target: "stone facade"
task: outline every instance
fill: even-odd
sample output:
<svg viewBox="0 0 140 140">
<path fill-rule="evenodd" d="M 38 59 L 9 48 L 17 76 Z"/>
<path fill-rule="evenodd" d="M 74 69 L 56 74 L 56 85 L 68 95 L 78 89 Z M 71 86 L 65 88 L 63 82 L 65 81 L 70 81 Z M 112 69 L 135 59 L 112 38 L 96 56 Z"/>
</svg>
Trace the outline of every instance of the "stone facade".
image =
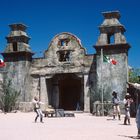
<svg viewBox="0 0 140 140">
<path fill-rule="evenodd" d="M 11 77 L 14 88 L 21 91 L 21 95 L 19 99 L 21 103 L 20 108 L 25 111 L 31 110 L 26 107 L 31 103 L 33 96 L 38 96 L 42 102 L 46 103 L 43 108 L 47 105 L 51 105 L 55 108 L 62 108 L 66 110 L 75 110 L 78 103 L 80 105 L 80 109 L 86 112 L 90 112 L 92 109 L 92 105 L 94 101 L 101 99 L 101 92 L 104 96 L 103 100 L 111 100 L 111 94 L 113 90 L 117 91 L 122 99 L 126 91 L 126 83 L 128 80 L 128 71 L 127 73 L 128 64 L 127 60 L 128 54 L 128 50 L 130 47 L 125 38 L 123 34 L 125 30 L 123 25 L 119 21 L 120 13 L 117 11 L 114 12 L 109 12 L 103 13 L 105 19 L 99 28 L 100 30 L 100 35 L 96 44 L 94 47 L 96 50 L 96 54 L 90 55 L 86 54 L 85 48 L 83 47 L 79 38 L 72 34 L 67 32 L 61 33 L 55 36 L 50 43 L 48 49 L 44 53 L 44 57 L 40 58 L 33 58 L 33 53 L 28 43 L 30 39 L 26 32 L 26 26 L 22 24 L 14 24 L 10 25 L 11 30 L 10 34 L 6 37 L 7 41 L 7 45 L 5 50 L 2 54 L 6 63 L 5 72 L 6 70 L 5 77 Z M 102 54 L 117 60 L 117 64 L 113 65 L 105 63 L 101 60 L 103 56 Z M 111 42 L 111 36 L 115 37 L 114 38 L 114 42 Z"/>
</svg>

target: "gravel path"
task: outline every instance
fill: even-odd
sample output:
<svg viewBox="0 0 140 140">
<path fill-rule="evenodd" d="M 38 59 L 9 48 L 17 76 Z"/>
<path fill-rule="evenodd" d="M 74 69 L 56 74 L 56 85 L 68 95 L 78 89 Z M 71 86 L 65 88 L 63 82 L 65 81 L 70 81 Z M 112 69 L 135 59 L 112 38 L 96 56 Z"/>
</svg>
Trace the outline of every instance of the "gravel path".
<svg viewBox="0 0 140 140">
<path fill-rule="evenodd" d="M 23 113 L 17 112 L 19 113 L 10 113 L 6 114 L 0 113 L 0 140 L 127 140 L 131 140 L 136 139 L 137 131 L 135 120 L 134 118 L 131 118 L 131 125 L 123 125 L 123 115 L 121 121 L 117 120 L 112 120 L 111 117 L 97 117 L 87 113 L 77 113 L 76 112 L 75 117 L 64 117 L 44 118 L 44 123 L 34 123 L 35 112 L 27 113 Z"/>
</svg>

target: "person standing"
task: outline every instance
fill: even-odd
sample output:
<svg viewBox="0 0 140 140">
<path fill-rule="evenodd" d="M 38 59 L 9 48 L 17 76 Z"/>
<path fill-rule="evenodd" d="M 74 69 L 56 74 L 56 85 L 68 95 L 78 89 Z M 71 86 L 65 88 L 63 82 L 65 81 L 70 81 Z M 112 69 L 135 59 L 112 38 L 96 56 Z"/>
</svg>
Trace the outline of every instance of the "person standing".
<svg viewBox="0 0 140 140">
<path fill-rule="evenodd" d="M 41 103 L 36 96 L 35 96 L 33 100 L 34 110 L 36 113 L 35 121 L 36 123 L 39 116 L 40 118 L 40 122 L 43 123 L 43 114 L 41 108 L 42 101 Z"/>
<path fill-rule="evenodd" d="M 129 93 L 126 93 L 125 97 L 123 101 L 125 106 L 125 112 L 124 125 L 127 125 L 127 120 L 129 125 L 130 125 L 130 105 L 133 101 L 133 100 L 130 95 Z"/>
<path fill-rule="evenodd" d="M 140 104 L 139 104 L 136 115 L 136 119 L 137 129 L 138 133 L 137 136 L 140 140 Z"/>
<path fill-rule="evenodd" d="M 113 118 L 115 121 L 115 116 L 118 115 L 118 119 L 121 120 L 121 116 L 119 104 L 120 104 L 120 99 L 117 92 L 113 91 L 112 95 L 113 97 L 112 96 L 113 110 Z"/>
</svg>

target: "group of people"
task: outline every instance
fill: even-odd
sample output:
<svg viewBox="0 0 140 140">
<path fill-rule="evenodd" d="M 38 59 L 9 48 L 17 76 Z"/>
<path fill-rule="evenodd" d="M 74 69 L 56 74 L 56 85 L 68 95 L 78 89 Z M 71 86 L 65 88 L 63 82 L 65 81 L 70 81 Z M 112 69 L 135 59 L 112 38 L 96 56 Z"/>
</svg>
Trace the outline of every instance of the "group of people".
<svg viewBox="0 0 140 140">
<path fill-rule="evenodd" d="M 127 125 L 127 121 L 129 125 L 130 123 L 130 105 L 133 101 L 133 100 L 130 95 L 129 93 L 126 93 L 125 97 L 123 101 L 125 110 L 124 125 Z M 120 105 L 120 99 L 118 95 L 117 96 L 117 92 L 113 91 L 112 96 L 113 96 L 112 100 L 113 106 L 113 118 L 114 120 L 117 113 L 118 116 L 119 121 L 121 119 L 120 116 L 121 115 L 120 110 L 119 103 Z"/>
<path fill-rule="evenodd" d="M 133 99 L 132 99 L 130 94 L 128 93 L 127 92 L 123 101 L 124 106 L 125 110 L 124 125 L 125 125 L 129 124 L 130 126 L 130 106 L 133 101 Z M 113 91 L 112 95 L 113 97 L 112 96 L 113 110 L 113 119 L 115 119 L 116 115 L 118 115 L 118 119 L 121 120 L 121 114 L 119 105 L 120 103 L 120 99 L 117 93 L 118 92 Z M 136 119 L 137 126 L 138 132 L 138 136 L 140 139 L 140 105 L 139 105 L 137 110 Z"/>
<path fill-rule="evenodd" d="M 133 101 L 133 99 L 132 99 L 130 94 L 128 93 L 127 92 L 123 101 L 125 110 L 124 125 L 125 125 L 129 124 L 130 126 L 130 106 Z M 112 96 L 113 110 L 113 118 L 114 120 L 117 115 L 118 117 L 118 119 L 121 120 L 121 114 L 119 105 L 120 103 L 120 99 L 117 93 L 118 92 L 113 91 L 112 95 L 113 97 Z M 41 110 L 41 106 L 42 102 L 40 102 L 38 98 L 35 96 L 33 100 L 34 110 L 36 112 L 36 116 L 34 121 L 37 122 L 38 118 L 40 118 L 40 122 L 43 123 L 43 114 Z M 140 105 L 139 105 L 137 110 L 136 119 L 137 126 L 138 132 L 138 136 L 140 139 Z"/>
</svg>

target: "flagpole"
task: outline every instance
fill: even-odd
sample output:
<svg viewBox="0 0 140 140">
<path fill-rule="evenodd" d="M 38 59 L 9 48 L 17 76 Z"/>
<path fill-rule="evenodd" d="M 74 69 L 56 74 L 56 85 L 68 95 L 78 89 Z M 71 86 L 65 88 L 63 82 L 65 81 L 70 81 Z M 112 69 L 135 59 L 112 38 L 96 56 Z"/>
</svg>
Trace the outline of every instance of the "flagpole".
<svg viewBox="0 0 140 140">
<path fill-rule="evenodd" d="M 104 102 L 103 97 L 104 99 L 103 90 L 103 81 L 102 83 L 103 79 L 103 69 L 102 71 L 103 67 L 102 69 L 103 63 L 103 48 L 101 48 L 101 103 L 102 107 L 101 105 L 102 109 L 102 116 L 104 116 Z"/>
</svg>

